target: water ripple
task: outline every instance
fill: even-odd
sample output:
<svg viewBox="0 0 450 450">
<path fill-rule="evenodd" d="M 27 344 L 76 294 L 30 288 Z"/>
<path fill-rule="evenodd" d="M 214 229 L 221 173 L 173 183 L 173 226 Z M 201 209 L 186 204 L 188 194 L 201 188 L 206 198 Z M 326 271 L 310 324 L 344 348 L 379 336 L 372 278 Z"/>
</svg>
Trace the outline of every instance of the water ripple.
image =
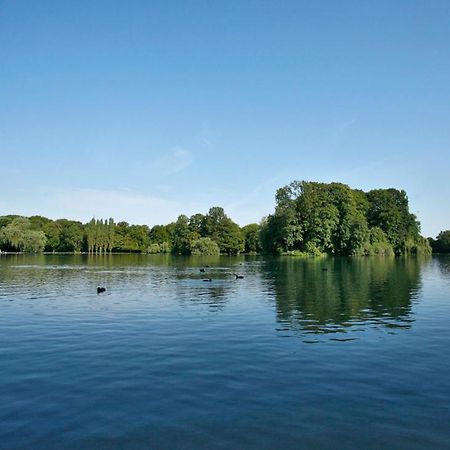
<svg viewBox="0 0 450 450">
<path fill-rule="evenodd" d="M 236 448 L 261 449 L 335 448 L 338 441 L 340 448 L 445 448 L 450 440 L 450 390 L 448 344 L 450 340 L 449 259 L 439 257 L 425 263 L 415 259 L 330 259 L 326 277 L 314 260 L 246 258 L 175 258 L 143 255 L 92 257 L 54 255 L 30 257 L 0 257 L 0 448 L 17 449 L 149 448 L 220 449 Z M 204 283 L 199 268 L 206 266 L 213 282 Z M 97 295 L 96 286 L 106 286 L 106 294 Z M 233 272 L 245 275 L 243 280 L 235 280 Z"/>
</svg>

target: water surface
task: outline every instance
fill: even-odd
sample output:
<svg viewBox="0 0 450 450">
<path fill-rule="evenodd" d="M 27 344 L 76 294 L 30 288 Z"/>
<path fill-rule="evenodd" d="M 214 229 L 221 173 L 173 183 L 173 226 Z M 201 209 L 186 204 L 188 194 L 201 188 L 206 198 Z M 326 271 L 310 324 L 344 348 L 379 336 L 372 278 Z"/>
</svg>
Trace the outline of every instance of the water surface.
<svg viewBox="0 0 450 450">
<path fill-rule="evenodd" d="M 450 257 L 424 259 L 364 258 L 313 259 L 240 257 L 185 258 L 164 256 L 118 255 L 100 257 L 43 255 L 39 256 L 0 256 L 0 449 L 117 449 L 132 448 L 171 449 L 350 449 L 373 448 L 412 449 L 450 448 Z M 96 295 L 96 286 L 106 286 L 106 294 Z M 203 275 L 198 269 L 210 265 Z M 234 272 L 246 278 L 235 280 Z"/>
</svg>

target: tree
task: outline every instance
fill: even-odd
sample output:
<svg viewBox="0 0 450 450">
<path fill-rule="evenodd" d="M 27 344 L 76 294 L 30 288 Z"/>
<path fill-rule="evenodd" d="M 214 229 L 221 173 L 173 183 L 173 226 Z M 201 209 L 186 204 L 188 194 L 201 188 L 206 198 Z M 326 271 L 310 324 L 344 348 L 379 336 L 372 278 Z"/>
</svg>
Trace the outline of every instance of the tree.
<svg viewBox="0 0 450 450">
<path fill-rule="evenodd" d="M 43 225 L 43 230 L 42 230 L 45 234 L 47 241 L 45 249 L 47 251 L 58 251 L 60 244 L 60 233 L 61 231 L 59 226 L 54 221 L 50 221 Z"/>
<path fill-rule="evenodd" d="M 107 249 L 111 255 L 114 246 L 115 230 L 115 225 L 114 220 L 113 218 L 109 218 L 107 226 Z"/>
<path fill-rule="evenodd" d="M 196 240 L 199 236 L 197 232 L 192 232 L 189 227 L 189 221 L 188 217 L 184 215 L 180 215 L 175 223 L 173 230 L 172 237 L 172 253 L 177 254 L 181 254 L 185 255 L 190 254 L 191 250 L 191 246 L 192 242 Z"/>
<path fill-rule="evenodd" d="M 20 217 L 22 216 L 14 215 L 8 215 L 4 216 L 0 216 L 0 229 L 8 225 L 15 219 Z"/>
<path fill-rule="evenodd" d="M 261 244 L 262 251 L 267 254 L 280 254 L 285 251 L 285 243 L 281 234 L 282 230 L 282 224 L 280 218 L 273 214 L 263 218 L 260 223 L 259 239 Z"/>
<path fill-rule="evenodd" d="M 45 247 L 46 243 L 46 237 L 43 231 L 31 230 L 24 235 L 23 242 L 23 246 L 22 251 L 26 253 L 38 253 L 43 251 Z"/>
<path fill-rule="evenodd" d="M 150 243 L 149 236 L 149 227 L 146 225 L 131 225 L 129 228 L 129 236 L 132 243 L 134 249 L 138 251 L 143 252 L 147 249 Z"/>
<path fill-rule="evenodd" d="M 361 247 L 367 239 L 369 231 L 365 214 L 368 203 L 366 199 L 363 199 L 361 191 L 356 191 L 341 183 L 331 183 L 327 188 L 329 195 L 329 200 L 336 208 L 338 212 L 338 224 L 337 229 L 333 230 L 333 252 L 337 254 L 348 255 L 353 255 L 357 254 Z"/>
<path fill-rule="evenodd" d="M 59 219 L 54 222 L 59 228 L 60 232 L 59 236 L 60 242 L 58 247 L 58 251 L 67 252 L 80 252 L 83 244 L 84 236 L 84 230 L 83 226 L 80 222 L 64 219 Z"/>
<path fill-rule="evenodd" d="M 294 181 L 291 184 L 277 190 L 275 215 L 266 224 L 273 228 L 270 233 L 277 241 L 277 251 L 285 252 L 296 251 L 312 253 L 336 252 L 337 237 L 335 232 L 339 229 L 340 211 L 338 207 L 347 193 L 343 189 L 344 185 Z M 266 239 L 268 230 L 266 229 Z"/>
<path fill-rule="evenodd" d="M 192 215 L 189 220 L 189 227 L 192 232 L 196 232 L 199 235 L 203 237 L 206 236 L 206 216 L 202 214 L 198 213 L 193 215 Z"/>
<path fill-rule="evenodd" d="M 302 191 L 301 183 L 294 181 L 293 183 L 277 190 L 276 195 L 276 207 L 274 216 L 269 223 L 277 228 L 277 232 L 271 232 L 278 243 L 277 248 L 287 251 L 294 249 L 302 239 L 303 234 L 303 230 L 297 208 L 297 203 Z"/>
<path fill-rule="evenodd" d="M 276 191 L 276 210 L 257 224 L 251 224 L 241 228 L 226 215 L 224 209 L 217 206 L 210 208 L 207 215 L 198 213 L 191 216 L 180 215 L 176 221 L 165 225 L 156 225 L 150 229 L 145 225 L 131 225 L 126 222 L 115 223 L 113 219 L 93 219 L 83 226 L 80 222 L 65 219 L 53 220 L 37 215 L 28 218 L 12 215 L 0 216 L 0 244 L 2 249 L 26 251 L 40 251 L 43 244 L 46 251 L 78 252 L 85 248 L 89 253 L 102 254 L 115 251 L 187 254 L 193 253 L 216 252 L 215 243 L 222 254 L 237 254 L 243 251 L 248 253 L 299 254 L 320 255 L 325 254 L 349 255 L 426 254 L 432 251 L 449 252 L 450 229 L 443 232 L 435 239 L 424 239 L 420 234 L 420 225 L 414 214 L 410 213 L 406 192 L 395 189 L 376 189 L 366 193 L 341 183 L 323 183 L 303 181 L 294 181 Z"/>
<path fill-rule="evenodd" d="M 242 233 L 239 226 L 226 216 L 226 215 L 222 207 L 211 207 L 205 219 L 205 235 L 219 244 L 220 252 L 226 254 L 238 254 L 244 250 L 244 241 Z"/>
<path fill-rule="evenodd" d="M 92 218 L 90 222 L 88 222 L 85 226 L 85 232 L 87 245 L 89 254 L 94 253 L 95 246 L 96 242 L 95 230 L 96 226 L 95 218 Z"/>
<path fill-rule="evenodd" d="M 170 253 L 171 251 L 171 246 L 168 242 L 164 242 L 161 244 L 159 244 L 160 248 L 160 253 Z"/>
<path fill-rule="evenodd" d="M 150 246 L 153 250 L 151 253 L 170 253 L 171 249 L 172 237 L 170 232 L 168 226 L 160 225 L 154 225 L 150 230 L 149 234 L 149 238 L 151 242 Z M 156 252 L 155 251 L 158 245 L 158 251 Z"/>
<path fill-rule="evenodd" d="M 257 224 L 250 224 L 243 227 L 242 231 L 244 238 L 244 253 L 259 253 L 261 250 L 260 240 L 259 236 L 260 232 L 260 226 Z"/>
<path fill-rule="evenodd" d="M 163 225 L 156 225 L 151 228 L 149 233 L 149 237 L 152 243 L 162 244 L 163 242 L 169 243 L 171 242 L 171 238 L 170 233 L 167 229 L 167 227 Z"/>
<path fill-rule="evenodd" d="M 394 250 L 392 246 L 388 241 L 386 236 L 382 229 L 378 227 L 372 227 L 369 231 L 367 239 L 360 250 L 360 254 L 368 256 L 377 255 L 383 256 L 392 255 L 394 254 Z"/>
<path fill-rule="evenodd" d="M 146 252 L 151 244 L 149 237 L 150 230 L 147 225 L 130 225 L 126 222 L 121 221 L 115 226 L 114 245 L 114 249 L 118 251 L 127 252 Z"/>
<path fill-rule="evenodd" d="M 408 246 L 405 245 L 409 242 L 410 246 L 419 238 L 419 225 L 414 215 L 409 212 L 408 199 L 405 191 L 391 188 L 392 189 L 379 189 L 370 191 L 367 195 L 369 200 L 368 217 L 368 223 L 370 227 L 377 226 L 383 230 L 389 242 L 393 247 L 397 254 L 408 252 Z"/>
<path fill-rule="evenodd" d="M 33 230 L 42 231 L 43 231 L 45 227 L 47 224 L 52 222 L 52 220 L 42 216 L 36 215 L 32 216 L 31 215 L 28 219 Z"/>
<path fill-rule="evenodd" d="M 217 243 L 211 239 L 207 237 L 203 237 L 196 240 L 192 243 L 191 250 L 192 255 L 220 255 L 220 249 Z"/>
<path fill-rule="evenodd" d="M 432 246 L 433 248 L 433 252 L 440 253 L 450 253 L 450 230 L 445 230 L 447 231 L 441 231 L 434 241 L 433 242 Z"/>
<path fill-rule="evenodd" d="M 12 248 L 23 252 L 23 247 L 24 237 L 27 231 L 31 230 L 31 225 L 28 219 L 21 217 L 17 217 L 2 229 L 1 239 L 3 243 L 8 245 Z"/>
<path fill-rule="evenodd" d="M 160 253 L 161 249 L 160 245 L 156 243 L 151 243 L 153 244 L 150 244 L 147 250 L 147 253 L 154 254 Z"/>
<path fill-rule="evenodd" d="M 115 232 L 116 236 L 115 245 L 115 249 L 118 251 L 127 252 L 132 251 L 133 244 L 131 242 L 129 236 L 129 225 L 126 221 L 122 221 L 117 224 Z"/>
<path fill-rule="evenodd" d="M 419 235 L 420 228 L 415 216 L 409 212 L 406 192 L 393 189 L 380 189 L 371 191 L 366 195 L 363 191 L 353 189 L 342 183 L 294 182 L 277 190 L 275 213 L 269 216 L 261 226 L 260 237 L 263 248 L 273 253 L 294 252 L 313 254 L 324 253 L 346 255 L 367 254 L 375 251 L 371 240 L 370 229 L 375 228 L 382 230 L 387 242 L 380 242 L 379 251 L 388 252 L 391 245 L 397 254 L 406 253 L 429 252 L 429 245 Z"/>
<path fill-rule="evenodd" d="M 0 230 L 0 243 L 8 245 L 11 249 L 25 252 L 34 253 L 43 251 L 46 241 L 45 235 L 42 231 L 34 230 L 32 229 L 30 220 L 21 216 L 14 219 L 7 225 Z"/>
<path fill-rule="evenodd" d="M 222 233 L 219 238 L 217 243 L 218 243 L 221 253 L 231 255 L 235 255 L 241 253 L 244 249 L 244 239 L 240 227 L 230 219 L 228 219 L 223 223 Z"/>
</svg>

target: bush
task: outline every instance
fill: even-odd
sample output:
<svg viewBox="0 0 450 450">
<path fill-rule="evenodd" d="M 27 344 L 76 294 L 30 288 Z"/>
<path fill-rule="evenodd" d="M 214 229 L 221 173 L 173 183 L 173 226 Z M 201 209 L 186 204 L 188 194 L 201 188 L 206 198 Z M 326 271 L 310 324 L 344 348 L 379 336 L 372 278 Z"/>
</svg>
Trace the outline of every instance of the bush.
<svg viewBox="0 0 450 450">
<path fill-rule="evenodd" d="M 194 255 L 220 255 L 220 250 L 218 244 L 214 241 L 207 237 L 203 237 L 205 238 L 200 238 L 196 240 L 192 243 L 191 252 Z"/>
<path fill-rule="evenodd" d="M 161 252 L 161 248 L 159 244 L 155 243 L 151 243 L 147 250 L 147 253 L 154 254 L 160 253 Z"/>
<path fill-rule="evenodd" d="M 170 253 L 171 251 L 171 247 L 169 243 L 165 241 L 160 244 L 160 253 Z"/>
</svg>

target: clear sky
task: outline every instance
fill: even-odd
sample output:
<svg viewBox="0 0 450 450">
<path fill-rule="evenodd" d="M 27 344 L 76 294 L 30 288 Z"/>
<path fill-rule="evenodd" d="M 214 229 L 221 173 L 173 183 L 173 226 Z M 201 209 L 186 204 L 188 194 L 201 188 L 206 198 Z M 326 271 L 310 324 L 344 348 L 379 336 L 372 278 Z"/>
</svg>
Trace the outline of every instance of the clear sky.
<svg viewBox="0 0 450 450">
<path fill-rule="evenodd" d="M 0 214 L 39 214 L 54 218 L 64 217 L 86 221 L 94 215 L 150 225 L 172 221 L 181 213 L 207 212 L 210 206 L 220 205 L 239 225 L 257 221 L 273 211 L 275 189 L 293 180 L 340 181 L 357 188 L 394 187 L 407 190 L 412 211 L 421 219 L 423 234 L 434 236 L 442 229 L 450 229 L 450 0 L 263 1 L 231 0 L 222 1 L 0 0 Z"/>
</svg>

